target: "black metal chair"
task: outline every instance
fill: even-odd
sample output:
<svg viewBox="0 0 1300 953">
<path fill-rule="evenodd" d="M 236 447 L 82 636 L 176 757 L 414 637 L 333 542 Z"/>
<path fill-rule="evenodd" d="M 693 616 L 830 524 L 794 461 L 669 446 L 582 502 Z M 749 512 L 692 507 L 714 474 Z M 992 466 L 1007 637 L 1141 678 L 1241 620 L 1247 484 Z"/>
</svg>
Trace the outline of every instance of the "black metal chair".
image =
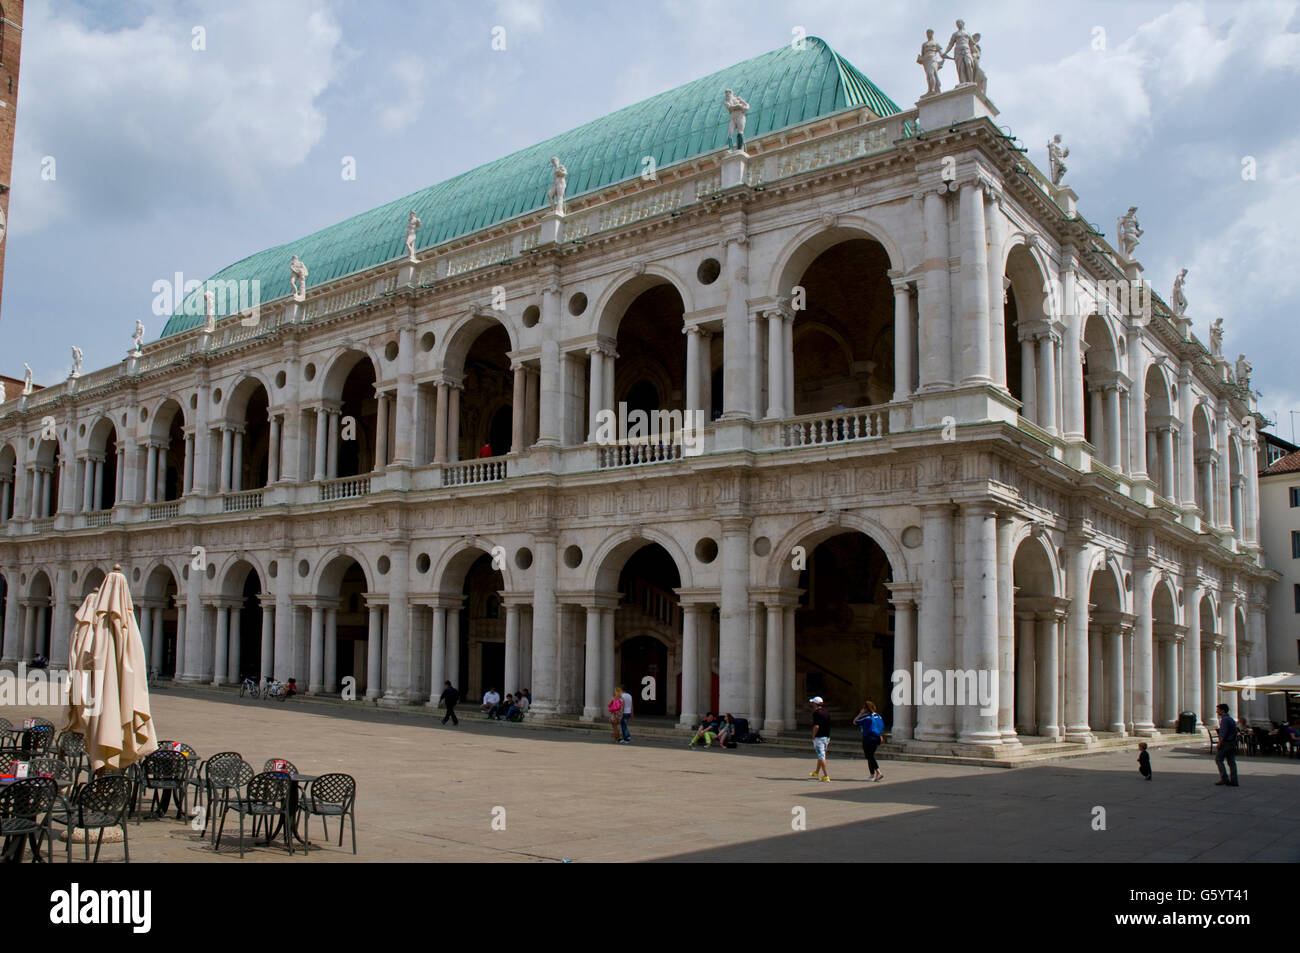
<svg viewBox="0 0 1300 953">
<path fill-rule="evenodd" d="M 187 780 L 190 769 L 190 762 L 181 751 L 159 750 L 147 756 L 141 764 L 140 790 L 153 792 L 153 813 L 158 814 L 158 798 L 161 793 L 167 792 L 177 799 L 177 819 L 185 817 L 185 807 Z"/>
<path fill-rule="evenodd" d="M 352 851 L 356 855 L 355 822 L 355 780 L 352 776 L 341 773 L 330 773 L 319 777 L 310 783 L 307 794 L 299 800 L 298 808 L 304 815 L 303 839 L 308 840 L 310 815 L 320 816 L 326 839 L 329 838 L 326 819 L 329 815 L 339 817 L 339 846 L 342 846 L 344 818 L 350 816 Z"/>
<path fill-rule="evenodd" d="M 35 719 L 36 724 L 30 729 L 30 749 L 32 757 L 40 757 L 45 755 L 52 747 L 56 732 L 54 725 L 46 719 Z"/>
<path fill-rule="evenodd" d="M 244 851 L 243 833 L 245 815 L 253 818 L 252 836 L 256 836 L 259 825 L 265 820 L 268 832 L 268 845 L 270 841 L 270 823 L 273 818 L 280 818 L 281 828 L 290 856 L 293 852 L 293 827 L 289 806 L 289 780 L 281 774 L 263 773 L 255 776 L 248 782 L 246 794 L 223 803 L 221 820 L 218 827 L 215 848 L 219 850 L 227 813 L 232 810 L 238 812 L 240 825 L 239 840 L 239 854 L 242 859 Z"/>
<path fill-rule="evenodd" d="M 86 833 L 83 840 L 86 861 L 90 861 L 89 844 L 89 831 L 99 830 L 93 862 L 97 863 L 101 848 L 104 829 L 118 827 L 122 828 L 125 863 L 129 863 L 129 846 L 127 836 L 127 816 L 131 798 L 131 783 L 124 774 L 101 776 L 77 787 L 69 801 L 65 803 L 60 813 L 56 813 L 52 820 L 67 827 L 67 861 L 71 864 L 72 830 L 82 830 Z"/>
<path fill-rule="evenodd" d="M 68 764 L 54 757 L 34 758 L 30 763 L 29 776 L 34 777 L 49 777 L 53 779 L 60 791 L 73 786 L 75 781 L 73 770 Z"/>
<path fill-rule="evenodd" d="M 56 756 L 72 767 L 74 782 L 78 779 L 83 770 L 87 774 L 88 780 L 91 775 L 91 768 L 83 734 L 66 730 L 59 735 L 55 747 Z"/>
<path fill-rule="evenodd" d="M 207 801 L 207 811 L 204 817 L 203 834 L 207 834 L 209 822 L 215 839 L 217 824 L 213 818 L 218 810 L 223 810 L 226 803 L 233 797 L 237 799 L 243 798 L 241 792 L 257 773 L 237 752 L 221 752 L 205 762 L 204 785 Z"/>
<path fill-rule="evenodd" d="M 45 778 L 29 778 L 16 781 L 0 789 L 0 836 L 4 841 L 4 855 L 7 859 L 21 851 L 24 839 L 32 846 L 34 862 L 41 862 L 40 845 L 42 840 L 48 841 L 50 818 L 59 792 L 53 779 Z"/>
<path fill-rule="evenodd" d="M 8 736 L 13 731 L 13 724 L 7 719 L 0 716 L 0 735 Z"/>
<path fill-rule="evenodd" d="M 278 761 L 284 762 L 285 767 L 284 773 L 291 775 L 297 775 L 299 772 L 295 765 L 286 759 L 267 759 L 263 767 L 263 773 L 273 773 L 276 771 L 275 764 Z"/>
</svg>

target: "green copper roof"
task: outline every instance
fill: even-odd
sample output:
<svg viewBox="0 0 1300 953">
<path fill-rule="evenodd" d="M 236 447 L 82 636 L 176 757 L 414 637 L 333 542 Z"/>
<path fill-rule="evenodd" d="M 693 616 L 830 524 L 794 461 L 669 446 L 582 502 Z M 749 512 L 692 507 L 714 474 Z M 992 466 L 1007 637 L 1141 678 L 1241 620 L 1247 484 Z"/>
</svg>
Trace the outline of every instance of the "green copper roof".
<svg viewBox="0 0 1300 953">
<path fill-rule="evenodd" d="M 730 88 L 750 103 L 746 133 L 748 139 L 851 108 L 866 107 L 882 118 L 900 111 L 898 106 L 818 37 L 807 37 L 802 51 L 787 45 L 619 110 L 577 128 L 284 245 L 261 251 L 214 274 L 218 280 L 259 280 L 263 302 L 289 294 L 289 258 L 296 253 L 309 268 L 309 288 L 403 257 L 407 215 L 414 209 L 423 223 L 417 235 L 418 249 L 431 247 L 543 207 L 552 178 L 551 157 L 558 155 L 568 171 L 566 200 L 642 174 L 644 156 L 652 156 L 658 169 L 726 147 L 728 116 L 723 104 L 723 89 Z M 163 337 L 201 325 L 203 308 L 200 289 L 168 320 Z"/>
</svg>

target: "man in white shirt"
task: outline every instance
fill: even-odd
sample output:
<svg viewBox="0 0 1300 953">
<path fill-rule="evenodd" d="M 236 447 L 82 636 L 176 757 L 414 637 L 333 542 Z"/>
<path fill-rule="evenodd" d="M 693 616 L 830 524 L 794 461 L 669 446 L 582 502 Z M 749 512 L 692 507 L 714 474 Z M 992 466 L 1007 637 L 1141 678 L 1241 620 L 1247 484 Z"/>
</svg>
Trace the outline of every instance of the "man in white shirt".
<svg viewBox="0 0 1300 953">
<path fill-rule="evenodd" d="M 489 717 L 496 717 L 500 700 L 500 695 L 493 688 L 489 688 L 483 696 L 481 710 L 487 713 Z"/>
<path fill-rule="evenodd" d="M 619 686 L 618 691 L 620 692 L 623 705 L 621 715 L 620 728 L 622 736 L 619 743 L 624 744 L 630 743 L 630 736 L 628 726 L 629 720 L 632 714 L 632 710 L 633 700 L 631 694 L 626 691 L 623 686 Z"/>
</svg>

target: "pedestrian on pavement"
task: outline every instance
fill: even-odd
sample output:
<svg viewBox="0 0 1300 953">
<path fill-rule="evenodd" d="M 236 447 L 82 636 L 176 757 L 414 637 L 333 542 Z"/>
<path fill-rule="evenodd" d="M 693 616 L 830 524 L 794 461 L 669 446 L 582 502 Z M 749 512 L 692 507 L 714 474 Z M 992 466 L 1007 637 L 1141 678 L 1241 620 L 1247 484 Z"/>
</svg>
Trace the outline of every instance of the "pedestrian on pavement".
<svg viewBox="0 0 1300 953">
<path fill-rule="evenodd" d="M 627 692 L 623 686 L 618 686 L 616 692 L 620 694 L 623 705 L 620 726 L 622 736 L 621 743 L 626 744 L 630 743 L 630 735 L 628 726 L 633 710 L 633 699 L 631 694 Z"/>
<path fill-rule="evenodd" d="M 442 720 L 442 724 L 446 724 L 449 717 L 452 721 L 454 726 L 458 726 L 459 722 L 455 712 L 455 707 L 459 700 L 460 695 L 457 689 L 456 689 L 449 680 L 445 682 L 444 689 L 440 696 L 440 701 L 445 705 L 447 713 Z"/>
<path fill-rule="evenodd" d="M 1148 781 L 1152 779 L 1152 771 L 1150 761 L 1150 756 L 1148 750 L 1148 745 L 1144 742 L 1139 742 L 1138 746 L 1139 752 L 1138 760 L 1140 774 Z"/>
<path fill-rule="evenodd" d="M 1216 708 L 1219 718 L 1219 738 L 1215 754 L 1215 762 L 1221 778 L 1215 785 L 1238 786 L 1238 781 L 1236 761 L 1237 726 L 1235 721 L 1229 714 L 1228 705 L 1220 703 Z M 1225 760 L 1230 770 L 1230 774 L 1224 767 Z"/>
<path fill-rule="evenodd" d="M 815 696 L 809 699 L 809 703 L 812 707 L 813 726 L 812 741 L 817 760 L 814 770 L 809 776 L 827 782 L 831 780 L 828 773 L 826 761 L 826 753 L 830 738 L 830 715 L 821 696 Z"/>
<path fill-rule="evenodd" d="M 620 731 L 623 704 L 621 692 L 616 688 L 609 701 L 607 707 L 612 734 L 612 740 L 617 743 L 621 742 Z"/>
<path fill-rule="evenodd" d="M 868 700 L 863 705 L 854 722 L 860 729 L 862 736 L 862 744 L 872 781 L 879 781 L 883 779 L 883 773 L 879 768 L 875 753 L 883 738 L 884 724 L 873 702 Z"/>
</svg>

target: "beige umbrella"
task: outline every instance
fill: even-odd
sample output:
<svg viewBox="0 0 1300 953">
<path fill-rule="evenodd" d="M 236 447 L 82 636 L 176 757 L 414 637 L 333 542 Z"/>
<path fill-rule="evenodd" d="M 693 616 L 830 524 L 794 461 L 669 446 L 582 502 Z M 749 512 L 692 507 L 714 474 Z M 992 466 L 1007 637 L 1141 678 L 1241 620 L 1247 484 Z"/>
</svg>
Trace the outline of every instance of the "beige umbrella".
<svg viewBox="0 0 1300 953">
<path fill-rule="evenodd" d="M 127 582 L 117 565 L 96 590 L 86 597 L 75 616 L 76 625 L 71 642 L 68 667 L 73 687 L 69 712 L 68 730 L 83 733 L 93 772 L 124 769 L 157 749 L 157 738 L 151 716 L 147 684 L 147 664 Z"/>
</svg>

